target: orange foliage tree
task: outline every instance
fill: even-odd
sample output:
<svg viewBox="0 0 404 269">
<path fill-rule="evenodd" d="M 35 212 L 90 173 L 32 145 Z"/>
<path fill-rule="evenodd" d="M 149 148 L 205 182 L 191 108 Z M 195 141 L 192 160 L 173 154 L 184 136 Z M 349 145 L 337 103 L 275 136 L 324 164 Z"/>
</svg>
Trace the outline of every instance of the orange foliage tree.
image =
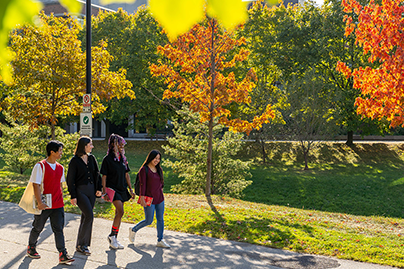
<svg viewBox="0 0 404 269">
<path fill-rule="evenodd" d="M 369 55 L 369 61 L 377 66 L 376 68 L 366 67 L 352 70 L 344 63 L 339 63 L 337 69 L 342 72 L 348 77 L 353 77 L 354 81 L 354 87 L 360 89 L 363 96 L 356 99 L 357 113 L 373 119 L 380 119 L 384 118 L 388 120 L 392 127 L 404 125 L 404 32 L 401 30 L 404 29 L 404 6 L 401 0 L 383 0 L 377 3 L 372 0 L 365 6 L 361 5 L 357 0 L 343 0 L 344 11 L 351 14 L 345 16 L 346 26 L 346 30 L 345 35 L 355 34 L 356 41 L 363 49 L 365 54 Z M 358 16 L 358 24 L 353 23 L 353 16 Z"/>
<path fill-rule="evenodd" d="M 232 103 L 250 103 L 249 93 L 254 88 L 255 72 L 251 68 L 243 78 L 239 78 L 231 71 L 238 63 L 246 60 L 250 52 L 244 48 L 239 48 L 246 43 L 244 38 L 236 39 L 231 31 L 223 31 L 215 19 L 209 18 L 202 24 L 197 24 L 187 33 L 182 35 L 173 43 L 158 47 L 158 51 L 168 59 L 168 63 L 159 62 L 150 66 L 151 73 L 155 76 L 164 76 L 167 87 L 162 98 L 177 98 L 188 104 L 191 111 L 199 113 L 201 117 L 201 124 L 208 124 L 208 132 L 207 167 L 205 196 L 211 202 L 212 145 L 214 122 L 229 127 L 229 131 L 249 133 L 253 129 L 259 129 L 263 123 L 267 123 L 275 116 L 270 104 L 263 114 L 254 118 L 252 122 L 231 117 L 231 111 L 225 107 Z"/>
</svg>

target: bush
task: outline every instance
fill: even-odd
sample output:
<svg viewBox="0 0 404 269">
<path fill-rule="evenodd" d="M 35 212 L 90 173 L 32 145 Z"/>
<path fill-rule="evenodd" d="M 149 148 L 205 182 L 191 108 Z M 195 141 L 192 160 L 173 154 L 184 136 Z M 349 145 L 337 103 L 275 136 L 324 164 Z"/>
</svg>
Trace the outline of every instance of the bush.
<svg viewBox="0 0 404 269">
<path fill-rule="evenodd" d="M 15 122 L 11 121 L 10 126 L 5 124 L 0 124 L 0 129 L 2 133 L 2 137 L 0 139 L 0 148 L 5 152 L 0 154 L 0 156 L 6 163 L 6 169 L 23 174 L 25 170 L 32 168 L 37 162 L 46 157 L 46 145 L 49 140 L 50 127 L 46 126 L 41 126 L 36 129 L 30 129 L 28 125 L 21 125 Z M 67 165 L 73 153 L 77 141 L 79 137 L 78 133 L 64 135 L 65 131 L 60 127 L 56 127 L 56 139 L 65 144 L 63 158 L 59 162 L 63 165 Z"/>
</svg>

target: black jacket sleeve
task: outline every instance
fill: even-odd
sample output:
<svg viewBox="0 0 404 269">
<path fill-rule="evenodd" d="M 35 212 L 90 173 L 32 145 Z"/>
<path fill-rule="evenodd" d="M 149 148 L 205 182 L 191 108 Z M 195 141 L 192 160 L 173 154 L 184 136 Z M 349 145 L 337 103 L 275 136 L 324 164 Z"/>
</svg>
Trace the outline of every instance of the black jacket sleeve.
<svg viewBox="0 0 404 269">
<path fill-rule="evenodd" d="M 70 161 L 69 163 L 67 175 L 67 180 L 66 180 L 68 188 L 68 191 L 71 197 L 71 199 L 77 198 L 76 187 L 76 183 L 75 181 L 77 177 L 77 163 L 75 159 L 75 157 L 73 157 Z"/>
<path fill-rule="evenodd" d="M 93 163 L 94 170 L 93 171 L 93 178 L 96 190 L 97 191 L 101 191 L 102 189 L 102 182 L 100 173 L 98 164 L 96 158 L 95 159 L 94 155 L 90 155 L 90 158 Z"/>
</svg>

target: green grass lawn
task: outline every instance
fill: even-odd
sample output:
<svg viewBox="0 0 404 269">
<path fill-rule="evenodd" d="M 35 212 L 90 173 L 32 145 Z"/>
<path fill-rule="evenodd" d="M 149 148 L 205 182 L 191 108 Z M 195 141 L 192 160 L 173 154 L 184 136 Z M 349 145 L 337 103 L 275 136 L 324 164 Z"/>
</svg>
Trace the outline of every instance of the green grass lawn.
<svg viewBox="0 0 404 269">
<path fill-rule="evenodd" d="M 270 160 L 269 164 L 260 164 L 260 158 L 254 154 L 260 151 L 252 144 L 247 146 L 240 158 L 253 159 L 255 164 L 251 169 L 253 183 L 245 190 L 243 199 L 214 196 L 214 203 L 221 214 L 221 218 L 212 213 L 204 196 L 170 194 L 170 186 L 181 181 L 169 169 L 165 169 L 165 183 L 166 202 L 165 221 L 166 229 L 257 244 L 307 253 L 320 254 L 361 261 L 404 267 L 404 202 L 402 198 L 404 178 L 403 172 L 404 160 L 396 144 L 358 144 L 351 148 L 341 143 L 331 143 L 323 144 L 314 150 L 311 159 L 309 171 L 303 171 L 303 160 L 296 148 L 296 144 L 286 143 L 267 143 Z M 0 169 L 0 200 L 18 202 L 27 182 L 29 172 L 22 176 Z M 156 142 L 130 142 L 126 148 L 133 182 L 136 173 L 151 148 L 161 149 L 161 144 Z M 143 219 L 143 209 L 133 201 L 126 203 L 124 221 L 134 223 Z M 95 210 L 96 216 L 112 219 L 114 210 L 110 203 L 97 204 Z M 104 141 L 95 141 L 94 153 L 100 163 L 105 152 L 106 146 Z M 78 213 L 78 208 L 70 205 L 66 196 L 66 211 Z"/>
</svg>

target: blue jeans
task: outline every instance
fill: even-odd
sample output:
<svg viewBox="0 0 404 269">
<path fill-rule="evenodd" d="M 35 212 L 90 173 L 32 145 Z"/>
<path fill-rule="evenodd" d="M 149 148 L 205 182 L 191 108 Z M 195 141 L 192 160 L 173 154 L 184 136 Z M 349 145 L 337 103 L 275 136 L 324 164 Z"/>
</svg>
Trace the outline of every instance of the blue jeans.
<svg viewBox="0 0 404 269">
<path fill-rule="evenodd" d="M 144 208 L 145 215 L 145 219 L 137 224 L 133 229 L 133 231 L 137 232 L 138 231 L 142 228 L 152 224 L 154 215 L 154 212 L 156 212 L 157 226 L 157 237 L 159 242 L 163 239 L 164 223 L 164 218 L 163 220 L 164 212 L 164 201 L 159 204 L 152 204 L 151 206 L 145 207 Z"/>
</svg>

